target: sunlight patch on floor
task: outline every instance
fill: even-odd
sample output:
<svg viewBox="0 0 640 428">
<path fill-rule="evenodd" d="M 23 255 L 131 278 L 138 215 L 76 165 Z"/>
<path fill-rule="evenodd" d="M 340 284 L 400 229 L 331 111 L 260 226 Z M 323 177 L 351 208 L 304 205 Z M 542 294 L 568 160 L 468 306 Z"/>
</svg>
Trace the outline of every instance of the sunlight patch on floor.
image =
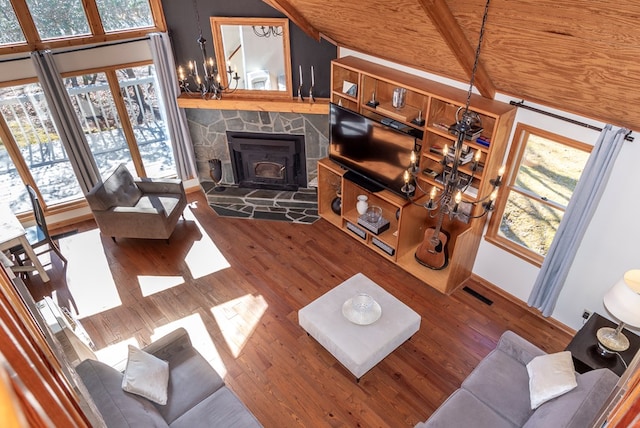
<svg viewBox="0 0 640 428">
<path fill-rule="evenodd" d="M 268 305 L 262 296 L 255 296 L 248 294 L 213 307 L 211 311 L 214 316 L 225 339 L 234 357 L 238 357 L 268 307 Z"/>
<path fill-rule="evenodd" d="M 185 283 L 183 276 L 160 276 L 138 275 L 138 281 L 142 295 L 145 297 L 158 293 L 183 284 Z"/>
<path fill-rule="evenodd" d="M 194 314 L 169 323 L 155 329 L 151 338 L 154 341 L 168 334 L 178 328 L 183 327 L 189 334 L 192 344 L 203 356 L 218 373 L 223 378 L 226 376 L 227 370 L 203 321 L 199 314 Z"/>
<path fill-rule="evenodd" d="M 70 294 L 72 295 L 79 312 L 78 317 L 87 317 L 120 306 L 122 303 L 103 248 L 99 230 L 95 229 L 77 234 L 64 238 L 59 241 L 62 252 L 68 260 L 66 279 Z"/>
<path fill-rule="evenodd" d="M 185 258 L 185 262 L 190 270 L 191 274 L 194 279 L 200 278 L 213 273 L 230 267 L 229 263 L 211 239 L 205 230 L 189 210 L 185 210 L 185 216 L 189 221 L 193 221 L 200 230 L 202 238 L 194 242 Z"/>
<path fill-rule="evenodd" d="M 132 337 L 125 340 L 108 346 L 99 350 L 94 351 L 99 361 L 100 361 L 115 368 L 120 371 L 125 371 L 128 354 L 128 344 L 139 348 L 140 346 L 137 340 L 133 337 Z"/>
</svg>

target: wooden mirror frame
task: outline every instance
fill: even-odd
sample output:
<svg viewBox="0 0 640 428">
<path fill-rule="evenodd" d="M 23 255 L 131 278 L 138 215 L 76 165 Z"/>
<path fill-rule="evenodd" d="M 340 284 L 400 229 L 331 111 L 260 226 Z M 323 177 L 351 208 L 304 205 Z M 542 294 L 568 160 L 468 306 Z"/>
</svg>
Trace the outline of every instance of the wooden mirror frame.
<svg viewBox="0 0 640 428">
<path fill-rule="evenodd" d="M 277 90 L 267 90 L 237 89 L 234 93 L 225 97 L 238 97 L 267 98 L 271 99 L 278 98 L 292 99 L 292 85 L 290 49 L 289 20 L 285 18 L 250 18 L 228 17 L 210 17 L 216 60 L 222 84 L 226 87 L 229 86 L 229 77 L 226 71 L 228 66 L 226 61 L 221 26 L 226 25 L 253 26 L 277 26 L 282 27 L 283 31 L 282 37 L 283 43 L 285 90 L 281 91 Z M 233 82 L 230 87 L 233 88 Z"/>
</svg>

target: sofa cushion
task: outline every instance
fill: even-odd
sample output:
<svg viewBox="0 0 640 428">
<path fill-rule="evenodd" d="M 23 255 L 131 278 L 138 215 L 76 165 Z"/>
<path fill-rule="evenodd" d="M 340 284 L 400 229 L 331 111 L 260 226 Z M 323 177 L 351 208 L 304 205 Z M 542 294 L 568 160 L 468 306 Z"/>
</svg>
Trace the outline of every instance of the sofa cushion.
<svg viewBox="0 0 640 428">
<path fill-rule="evenodd" d="M 459 389 L 447 398 L 447 399 L 429 418 L 426 422 L 416 425 L 416 428 L 443 428 L 462 427 L 485 428 L 513 428 L 517 426 L 506 419 L 482 402 L 469 392 L 463 389 Z"/>
<path fill-rule="evenodd" d="M 168 425 L 151 402 L 141 397 L 123 391 L 121 387 L 122 381 L 122 374 L 113 368 L 101 362 L 89 359 L 83 361 L 76 367 L 76 371 L 85 386 L 108 427 L 167 427 Z"/>
<path fill-rule="evenodd" d="M 166 406 L 156 405 L 157 409 L 166 421 L 170 424 L 199 403 L 206 399 L 224 385 L 223 380 L 207 361 L 195 348 L 189 347 L 170 356 L 168 360 L 170 369 L 169 378 L 168 400 Z"/>
<path fill-rule="evenodd" d="M 577 386 L 575 370 L 570 351 L 561 352 L 539 356 L 532 359 L 526 366 L 529 377 L 529 387 L 531 403 L 531 408 L 535 409 L 544 403 L 552 399 L 560 396 L 573 389 Z"/>
<path fill-rule="evenodd" d="M 494 409 L 503 417 L 516 426 L 522 426 L 531 415 L 529 390 L 527 386 L 529 379 L 526 367 L 521 361 L 515 359 L 496 348 L 485 357 L 465 380 L 461 386 L 477 397 L 490 407 Z"/>
<path fill-rule="evenodd" d="M 608 369 L 598 369 L 577 376 L 577 387 L 571 391 L 540 406 L 532 415 L 524 426 L 526 428 L 544 428 L 548 427 L 561 428 L 580 428 L 591 426 L 603 405 L 613 390 L 619 377 Z"/>
<path fill-rule="evenodd" d="M 158 194 L 146 194 L 139 198 L 139 199 L 135 205 L 136 208 L 147 209 L 153 209 L 159 212 L 164 212 L 167 217 L 176 209 L 180 201 L 180 195 Z"/>
<path fill-rule="evenodd" d="M 115 206 L 125 206 L 134 207 L 142 195 L 141 191 L 135 183 L 134 179 L 124 164 L 120 164 L 110 177 L 105 180 L 103 184 L 105 203 L 108 207 Z"/>
<path fill-rule="evenodd" d="M 122 381 L 122 389 L 128 392 L 136 394 L 148 399 L 158 404 L 165 405 L 167 401 L 167 397 L 169 374 L 169 366 L 167 362 L 160 359 L 129 344 L 128 349 L 128 358 Z"/>
<path fill-rule="evenodd" d="M 213 394 L 181 416 L 169 425 L 173 428 L 192 428 L 198 426 L 213 428 L 220 427 L 218 428 L 240 427 L 244 428 L 261 427 L 261 425 L 253 415 L 235 395 L 226 387 L 222 387 Z"/>
</svg>

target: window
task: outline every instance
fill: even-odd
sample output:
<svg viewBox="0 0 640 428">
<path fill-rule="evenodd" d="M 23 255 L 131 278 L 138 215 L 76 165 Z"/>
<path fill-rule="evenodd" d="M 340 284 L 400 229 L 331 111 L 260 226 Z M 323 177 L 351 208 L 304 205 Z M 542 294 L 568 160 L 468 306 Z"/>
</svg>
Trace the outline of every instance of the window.
<svg viewBox="0 0 640 428">
<path fill-rule="evenodd" d="M 153 65 L 142 66 L 117 69 L 117 76 L 121 92 L 133 131 L 137 146 L 146 176 L 158 178 L 167 177 L 175 177 L 177 173 L 174 156 L 167 132 L 166 122 L 161 112 L 159 94 L 155 73 L 155 69 Z"/>
<path fill-rule="evenodd" d="M 509 155 L 510 174 L 500 191 L 501 195 L 489 225 L 487 240 L 535 264 L 540 265 L 548 251 L 556 231 L 590 153 L 591 146 L 519 123 Z"/>
<path fill-rule="evenodd" d="M 3 202 L 9 205 L 14 213 L 32 210 L 31 204 L 23 183 L 34 183 L 41 195 L 45 204 L 58 204 L 72 200 L 82 198 L 82 192 L 75 176 L 69 160 L 60 140 L 47 106 L 42 87 L 37 83 L 0 88 L 0 107 L 2 126 L 1 138 L 3 143 L 0 152 L 0 193 Z"/>
<path fill-rule="evenodd" d="M 87 142 L 101 175 L 102 179 L 106 179 L 120 163 L 127 163 L 130 170 L 134 171 L 131 154 L 115 104 L 105 72 L 97 72 L 78 76 L 76 75 L 65 78 L 65 83 L 77 116 L 83 128 Z"/>
<path fill-rule="evenodd" d="M 90 34 L 88 21 L 83 8 L 81 0 L 26 0 L 31 16 L 38 32 L 42 40 L 62 38 Z"/>
<path fill-rule="evenodd" d="M 39 50 L 100 43 L 144 36 L 151 31 L 167 31 L 162 11 L 161 0 L 26 0 L 16 3 L 15 10 L 11 1 L 0 0 L 0 6 L 3 12 L 0 16 L 0 55 L 4 54 Z"/>
<path fill-rule="evenodd" d="M 111 32 L 137 28 L 152 27 L 153 23 L 152 15 L 149 2 L 145 0 L 96 0 L 105 32 Z"/>
<path fill-rule="evenodd" d="M 0 0 L 0 9 L 4 12 L 0 14 L 0 28 L 3 28 L 0 32 L 0 45 L 9 45 L 23 43 L 25 42 L 25 38 L 21 29 L 20 25 L 14 12 L 11 7 L 11 2 L 8 0 Z"/>
<path fill-rule="evenodd" d="M 147 177 L 176 177 L 176 169 L 165 121 L 160 112 L 158 94 L 153 64 L 137 64 L 129 66 L 117 66 L 84 74 L 67 74 L 64 79 L 71 101 L 83 129 L 92 154 L 103 180 L 121 163 L 126 163 L 132 174 Z M 42 88 L 37 82 L 0 88 L 0 201 L 9 205 L 15 214 L 32 210 L 24 184 L 31 183 L 40 193 L 46 209 L 53 205 L 61 208 L 66 204 L 73 205 L 83 200 L 82 192 L 49 112 Z"/>
</svg>

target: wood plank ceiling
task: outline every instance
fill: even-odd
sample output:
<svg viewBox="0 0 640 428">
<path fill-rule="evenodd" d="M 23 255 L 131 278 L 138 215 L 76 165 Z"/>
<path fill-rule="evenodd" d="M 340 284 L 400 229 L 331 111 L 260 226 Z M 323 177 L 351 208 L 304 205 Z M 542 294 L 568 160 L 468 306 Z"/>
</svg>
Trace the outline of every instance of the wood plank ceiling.
<svg viewBox="0 0 640 428">
<path fill-rule="evenodd" d="M 637 0 L 608 0 L 597 2 L 590 0 L 491 0 L 480 61 L 487 74 L 483 77 L 477 76 L 477 86 L 484 96 L 493 97 L 491 89 L 518 99 L 534 102 L 639 131 L 640 117 L 640 4 Z M 469 50 L 474 51 L 477 43 L 485 4 L 485 0 L 263 0 L 282 11 L 310 35 L 325 37 L 338 45 L 463 82 L 469 81 Z"/>
</svg>

